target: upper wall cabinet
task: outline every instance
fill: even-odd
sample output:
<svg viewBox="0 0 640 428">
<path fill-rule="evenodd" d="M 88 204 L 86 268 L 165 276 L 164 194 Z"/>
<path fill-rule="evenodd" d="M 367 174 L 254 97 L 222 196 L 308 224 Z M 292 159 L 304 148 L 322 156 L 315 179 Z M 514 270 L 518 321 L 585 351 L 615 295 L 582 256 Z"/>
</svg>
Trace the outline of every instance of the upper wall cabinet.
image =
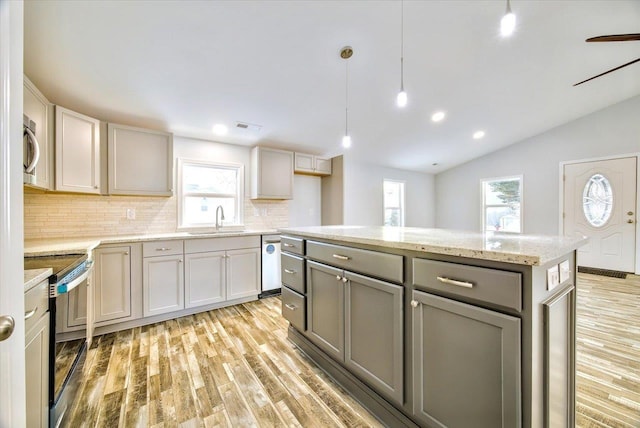
<svg viewBox="0 0 640 428">
<path fill-rule="evenodd" d="M 44 96 L 28 78 L 24 75 L 23 92 L 23 113 L 31 121 L 35 122 L 35 135 L 38 142 L 39 150 L 39 160 L 35 169 L 35 183 L 29 184 L 31 186 L 52 190 L 53 183 L 53 107 Z"/>
<path fill-rule="evenodd" d="M 302 153 L 295 153 L 295 166 L 294 173 L 325 176 L 331 175 L 332 171 L 331 166 L 331 159 L 324 158 Z"/>
<path fill-rule="evenodd" d="M 56 160 L 56 171 L 55 190 L 62 191 L 85 193 L 100 194 L 100 121 L 56 105 L 56 134 L 55 144 Z"/>
<path fill-rule="evenodd" d="M 173 196 L 173 136 L 169 133 L 108 123 L 108 193 L 115 195 L 130 195 Z"/>
<path fill-rule="evenodd" d="M 251 158 L 251 199 L 273 199 L 277 200 L 292 199 L 293 189 L 293 152 L 260 147 L 256 147 L 252 149 Z"/>
</svg>

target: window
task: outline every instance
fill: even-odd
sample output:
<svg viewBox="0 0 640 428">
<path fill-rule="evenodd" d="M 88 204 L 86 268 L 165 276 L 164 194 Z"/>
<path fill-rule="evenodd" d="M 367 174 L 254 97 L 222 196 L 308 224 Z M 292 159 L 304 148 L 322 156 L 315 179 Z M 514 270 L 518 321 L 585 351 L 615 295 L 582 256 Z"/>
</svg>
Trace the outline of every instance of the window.
<svg viewBox="0 0 640 428">
<path fill-rule="evenodd" d="M 482 187 L 483 215 L 483 231 L 495 231 L 517 233 L 522 233 L 522 212 L 521 208 L 522 198 L 522 176 L 506 177 L 494 179 L 482 180 Z"/>
<path fill-rule="evenodd" d="M 401 181 L 388 180 L 384 180 L 383 184 L 384 224 L 386 226 L 404 226 L 404 187 L 405 183 Z"/>
<path fill-rule="evenodd" d="M 609 180 L 601 174 L 594 174 L 587 182 L 583 191 L 583 212 L 588 222 L 594 227 L 603 227 L 611 217 L 613 205 L 613 192 Z"/>
<path fill-rule="evenodd" d="M 218 206 L 223 206 L 225 221 L 224 226 L 242 225 L 243 183 L 243 165 L 216 163 L 212 162 L 178 159 L 178 165 L 179 192 L 178 199 L 178 228 L 208 228 L 215 227 L 216 219 L 216 210 Z"/>
</svg>

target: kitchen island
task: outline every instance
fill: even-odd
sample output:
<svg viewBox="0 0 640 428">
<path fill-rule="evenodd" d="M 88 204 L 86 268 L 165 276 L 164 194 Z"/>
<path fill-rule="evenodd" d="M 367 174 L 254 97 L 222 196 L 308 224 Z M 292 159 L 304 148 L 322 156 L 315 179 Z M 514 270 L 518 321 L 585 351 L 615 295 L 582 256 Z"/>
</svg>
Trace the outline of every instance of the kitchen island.
<svg viewBox="0 0 640 428">
<path fill-rule="evenodd" d="M 290 321 L 289 338 L 294 343 L 386 424 L 392 426 L 458 427 L 570 427 L 574 425 L 575 401 L 575 309 L 576 249 L 586 242 L 585 238 L 515 235 L 412 228 L 340 226 L 282 229 L 282 315 Z"/>
</svg>

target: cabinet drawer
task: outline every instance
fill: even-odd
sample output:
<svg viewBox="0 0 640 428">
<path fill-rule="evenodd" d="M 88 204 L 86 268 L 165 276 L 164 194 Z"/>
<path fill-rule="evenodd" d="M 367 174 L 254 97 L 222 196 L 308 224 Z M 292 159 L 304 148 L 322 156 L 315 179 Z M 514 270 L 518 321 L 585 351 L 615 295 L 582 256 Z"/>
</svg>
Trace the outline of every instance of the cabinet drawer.
<svg viewBox="0 0 640 428">
<path fill-rule="evenodd" d="M 441 291 L 450 294 L 469 298 L 477 301 L 489 303 L 521 311 L 522 307 L 522 281 L 520 273 L 470 266 L 454 263 L 413 258 L 413 285 L 419 289 Z"/>
<path fill-rule="evenodd" d="M 254 236 L 232 237 L 208 238 L 198 238 L 185 240 L 184 245 L 185 254 L 208 252 L 231 250 L 235 249 L 256 248 L 260 248 L 260 236 Z"/>
<path fill-rule="evenodd" d="M 48 292 L 49 285 L 47 279 L 25 293 L 24 301 L 25 315 L 25 332 L 29 332 L 32 327 L 37 323 L 41 316 L 47 312 L 49 303 Z"/>
<path fill-rule="evenodd" d="M 304 240 L 302 239 L 290 237 L 282 236 L 281 238 L 282 246 L 282 250 L 288 252 L 301 255 L 305 255 Z"/>
<path fill-rule="evenodd" d="M 353 271 L 392 281 L 399 283 L 403 283 L 403 256 L 384 253 L 369 250 L 365 250 L 342 246 L 311 241 L 307 241 L 307 256 L 313 259 L 325 262 L 331 265 L 344 268 Z"/>
<path fill-rule="evenodd" d="M 143 242 L 143 257 L 162 256 L 183 254 L 183 240 L 167 240 L 165 241 L 159 241 Z"/>
<path fill-rule="evenodd" d="M 299 257 L 283 253 L 281 255 L 281 280 L 283 284 L 303 294 L 305 293 L 305 275 L 304 258 Z"/>
<path fill-rule="evenodd" d="M 305 304 L 305 297 L 286 287 L 282 287 L 282 293 L 281 297 L 282 301 L 282 316 L 289 321 L 293 327 L 303 332 L 306 330 L 305 319 L 306 319 L 305 312 L 306 305 Z"/>
</svg>

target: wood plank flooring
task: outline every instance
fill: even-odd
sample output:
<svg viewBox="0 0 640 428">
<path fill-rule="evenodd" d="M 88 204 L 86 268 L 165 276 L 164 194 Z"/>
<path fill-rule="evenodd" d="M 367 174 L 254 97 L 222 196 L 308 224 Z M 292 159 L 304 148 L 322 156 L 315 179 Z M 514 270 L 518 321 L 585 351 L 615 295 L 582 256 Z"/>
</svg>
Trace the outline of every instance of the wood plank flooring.
<svg viewBox="0 0 640 428">
<path fill-rule="evenodd" d="M 79 399 L 62 425 L 72 427 L 261 427 L 284 426 L 320 427 L 379 427 L 380 423 L 286 340 L 287 322 L 281 317 L 280 298 L 275 297 L 97 337 L 88 353 Z M 576 426 L 586 428 L 617 427 L 640 428 L 640 276 L 630 276 L 625 280 L 585 274 L 578 275 L 577 353 L 577 405 Z"/>
</svg>

